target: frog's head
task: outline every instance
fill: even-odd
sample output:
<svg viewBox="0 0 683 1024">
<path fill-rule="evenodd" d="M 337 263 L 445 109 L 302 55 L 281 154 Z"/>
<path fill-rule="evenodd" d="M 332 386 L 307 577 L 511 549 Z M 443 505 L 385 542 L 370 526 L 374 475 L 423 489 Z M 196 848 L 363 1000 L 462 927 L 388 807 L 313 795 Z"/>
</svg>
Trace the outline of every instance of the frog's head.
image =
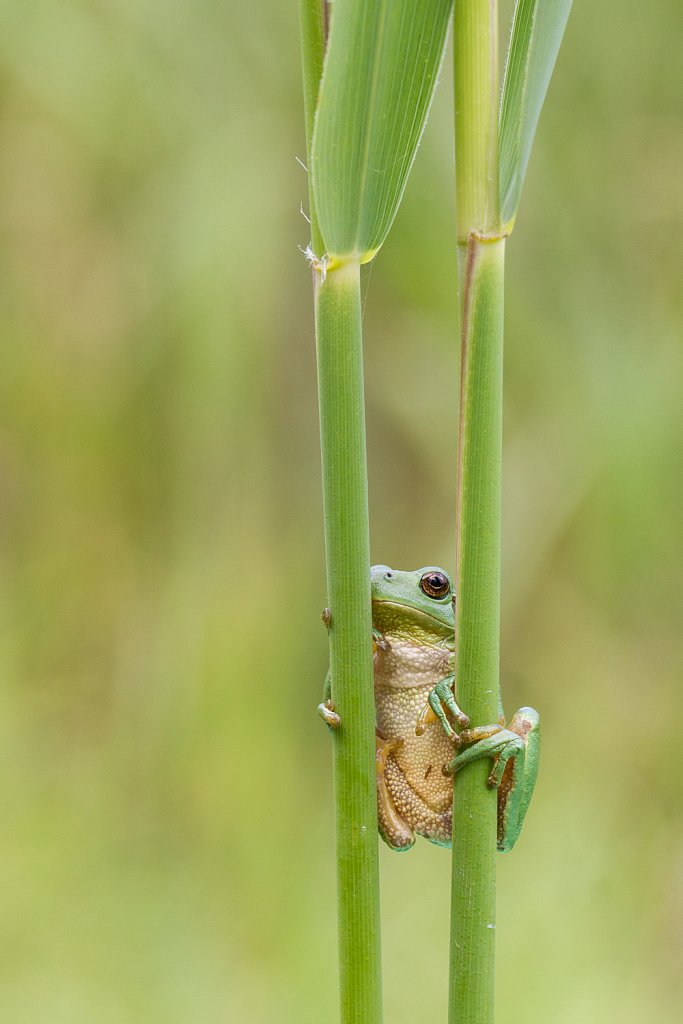
<svg viewBox="0 0 683 1024">
<path fill-rule="evenodd" d="M 436 642 L 453 643 L 455 624 L 455 598 L 450 577 L 442 568 L 430 566 L 413 571 L 394 570 L 384 564 L 371 567 L 371 586 L 373 626 L 385 635 L 398 637 L 419 644 L 432 644 Z"/>
</svg>

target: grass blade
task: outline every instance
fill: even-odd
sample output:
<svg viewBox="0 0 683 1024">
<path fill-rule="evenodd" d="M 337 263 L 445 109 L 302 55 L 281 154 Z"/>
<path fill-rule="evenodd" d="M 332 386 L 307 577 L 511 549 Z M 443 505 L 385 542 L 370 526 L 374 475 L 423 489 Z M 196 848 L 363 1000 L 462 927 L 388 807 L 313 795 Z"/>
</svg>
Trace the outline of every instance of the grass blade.
<svg viewBox="0 0 683 1024">
<path fill-rule="evenodd" d="M 572 0 L 517 0 L 512 27 L 503 87 L 500 120 L 500 194 L 502 223 L 508 228 L 512 226 L 518 208 L 521 191 L 540 114 L 571 8 Z"/>
<path fill-rule="evenodd" d="M 322 0 L 299 0 L 299 17 L 302 59 L 302 71 L 306 140 L 306 162 L 310 167 L 314 123 L 324 59 L 325 45 L 325 35 L 324 12 Z M 311 245 L 314 252 L 320 252 L 322 245 L 315 209 L 311 180 L 309 174 L 309 217 L 311 228 Z"/>
<path fill-rule="evenodd" d="M 316 209 L 328 257 L 368 262 L 381 246 L 395 217 L 424 126 L 441 65 L 453 0 L 335 0 L 315 125 L 311 166 Z"/>
</svg>

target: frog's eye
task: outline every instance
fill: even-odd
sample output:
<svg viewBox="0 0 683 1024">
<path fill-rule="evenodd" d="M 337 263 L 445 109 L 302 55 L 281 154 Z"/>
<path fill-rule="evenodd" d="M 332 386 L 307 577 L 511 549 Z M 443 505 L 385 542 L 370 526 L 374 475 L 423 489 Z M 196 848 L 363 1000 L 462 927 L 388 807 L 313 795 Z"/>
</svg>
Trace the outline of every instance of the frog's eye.
<svg viewBox="0 0 683 1024">
<path fill-rule="evenodd" d="M 420 581 L 420 588 L 427 596 L 438 599 L 446 597 L 450 592 L 450 583 L 449 579 L 444 573 L 433 571 L 429 571 L 423 575 Z"/>
</svg>

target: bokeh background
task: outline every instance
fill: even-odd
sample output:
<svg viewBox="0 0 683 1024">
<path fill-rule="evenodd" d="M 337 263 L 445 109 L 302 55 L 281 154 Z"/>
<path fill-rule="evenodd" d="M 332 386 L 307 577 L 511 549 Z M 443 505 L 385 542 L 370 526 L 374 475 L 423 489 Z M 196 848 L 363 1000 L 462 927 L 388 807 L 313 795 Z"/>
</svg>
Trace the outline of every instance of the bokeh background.
<svg viewBox="0 0 683 1024">
<path fill-rule="evenodd" d="M 216 0 L 4 0 L 0 44 L 0 316 L 3 338 L 0 380 L 0 1019 L 11 1024 L 333 1023 L 337 1013 L 333 837 L 329 738 L 315 714 L 326 665 L 322 529 L 310 276 L 297 246 L 306 244 L 304 150 L 296 4 L 270 1 L 244 6 Z M 507 710 L 530 703 L 544 715 L 543 771 L 523 839 L 499 864 L 498 1017 L 501 1024 L 679 1021 L 683 999 L 683 844 L 681 794 L 683 358 L 681 273 L 683 130 L 680 0 L 576 3 L 542 123 L 508 260 L 503 677 Z M 450 75 L 447 67 L 403 207 L 377 266 L 366 276 L 367 387 L 373 559 L 404 568 L 453 563 L 454 446 L 457 416 Z M 404 859 L 381 849 L 386 1021 L 445 1020 L 449 856 L 423 841 Z"/>
</svg>

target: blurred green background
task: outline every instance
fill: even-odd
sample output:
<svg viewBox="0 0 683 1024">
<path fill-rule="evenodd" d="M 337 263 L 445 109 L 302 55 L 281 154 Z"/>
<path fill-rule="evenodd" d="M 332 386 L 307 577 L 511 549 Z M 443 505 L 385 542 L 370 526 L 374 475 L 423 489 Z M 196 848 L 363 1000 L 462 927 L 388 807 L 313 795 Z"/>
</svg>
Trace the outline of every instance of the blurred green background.
<svg viewBox="0 0 683 1024">
<path fill-rule="evenodd" d="M 334 872 L 329 738 L 315 714 L 326 665 L 326 639 L 318 618 L 325 599 L 310 275 L 297 246 L 306 244 L 304 150 L 296 4 L 163 0 L 6 0 L 3 7 L 0 144 L 0 315 L 4 338 L 0 379 L 0 807 L 0 1019 L 12 1024 L 334 1023 L 337 1013 Z M 683 132 L 680 2 L 576 4 L 543 117 L 508 263 L 503 676 L 507 709 L 530 703 L 544 715 L 544 765 L 525 833 L 513 855 L 499 860 L 498 1019 L 502 1024 L 679 1021 L 682 1001 L 683 855 L 680 764 L 683 454 L 681 249 Z M 373 559 L 404 568 L 453 563 L 454 443 L 457 417 L 450 72 L 446 69 L 406 198 L 384 252 L 366 278 L 367 384 Z M 446 1019 L 449 855 L 422 841 L 403 859 L 381 848 L 386 1022 Z"/>
</svg>

